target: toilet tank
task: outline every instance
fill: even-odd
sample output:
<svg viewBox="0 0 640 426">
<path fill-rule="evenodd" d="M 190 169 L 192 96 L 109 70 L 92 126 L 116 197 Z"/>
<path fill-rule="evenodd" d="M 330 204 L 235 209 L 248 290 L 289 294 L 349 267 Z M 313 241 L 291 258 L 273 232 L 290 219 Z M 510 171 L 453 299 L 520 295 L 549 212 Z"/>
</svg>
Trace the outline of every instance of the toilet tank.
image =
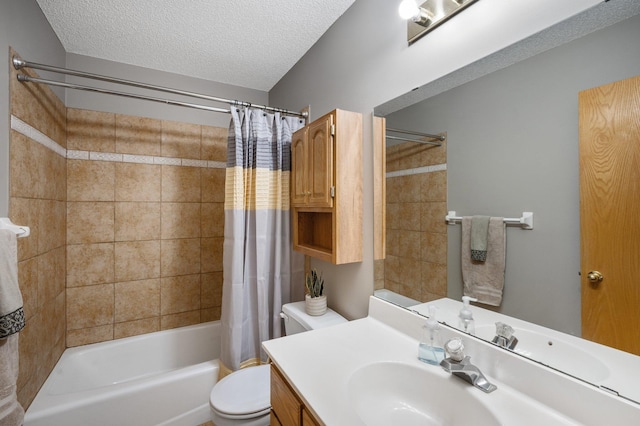
<svg viewBox="0 0 640 426">
<path fill-rule="evenodd" d="M 312 316 L 307 314 L 305 310 L 305 301 L 290 303 L 283 305 L 281 315 L 284 320 L 286 336 L 310 330 L 322 328 L 347 322 L 347 320 L 339 314 L 331 309 L 327 309 L 326 313 L 320 316 Z"/>
</svg>

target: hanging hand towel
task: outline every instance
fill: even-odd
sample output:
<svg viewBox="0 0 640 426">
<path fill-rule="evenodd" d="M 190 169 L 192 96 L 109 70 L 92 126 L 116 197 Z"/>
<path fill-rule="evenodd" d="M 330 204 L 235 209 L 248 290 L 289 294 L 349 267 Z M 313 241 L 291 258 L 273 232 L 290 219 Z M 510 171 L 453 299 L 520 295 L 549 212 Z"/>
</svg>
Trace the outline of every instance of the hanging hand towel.
<svg viewBox="0 0 640 426">
<path fill-rule="evenodd" d="M 489 221 L 487 241 L 487 253 L 485 262 L 474 261 L 469 254 L 471 239 L 471 217 L 463 217 L 462 224 L 462 275 L 464 286 L 463 294 L 469 296 L 477 298 L 478 302 L 494 306 L 501 305 L 504 281 L 506 254 L 506 235 L 504 221 L 502 217 L 491 217 Z"/>
<path fill-rule="evenodd" d="M 476 261 L 485 262 L 487 255 L 488 228 L 489 226 L 489 216 L 473 216 L 471 222 L 471 230 L 470 245 L 471 259 Z"/>
<path fill-rule="evenodd" d="M 17 246 L 16 234 L 12 231 L 4 229 L 0 229 L 0 340 L 20 331 L 25 325 L 25 320 L 23 308 L 23 302 L 18 283 Z"/>
</svg>

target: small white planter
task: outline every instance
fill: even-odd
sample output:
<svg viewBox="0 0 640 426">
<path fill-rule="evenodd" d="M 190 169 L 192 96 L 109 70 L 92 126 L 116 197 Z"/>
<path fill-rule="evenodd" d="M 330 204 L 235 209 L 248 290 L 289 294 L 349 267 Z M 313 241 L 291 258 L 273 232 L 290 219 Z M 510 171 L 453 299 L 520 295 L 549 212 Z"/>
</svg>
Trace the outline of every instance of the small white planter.
<svg viewBox="0 0 640 426">
<path fill-rule="evenodd" d="M 326 295 L 321 296 L 313 298 L 307 293 L 305 296 L 305 306 L 307 314 L 314 316 L 318 316 L 322 315 L 326 312 L 327 308 L 327 302 Z"/>
</svg>

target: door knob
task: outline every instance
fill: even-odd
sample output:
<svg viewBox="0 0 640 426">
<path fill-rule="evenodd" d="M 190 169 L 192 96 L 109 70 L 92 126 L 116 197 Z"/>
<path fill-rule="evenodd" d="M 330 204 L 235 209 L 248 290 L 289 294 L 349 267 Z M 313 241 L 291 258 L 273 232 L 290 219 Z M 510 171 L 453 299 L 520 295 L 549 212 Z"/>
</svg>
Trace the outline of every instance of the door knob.
<svg viewBox="0 0 640 426">
<path fill-rule="evenodd" d="M 601 272 L 597 271 L 590 271 L 587 276 L 588 279 L 590 283 L 595 284 L 599 283 L 604 280 L 602 279 L 604 278 Z"/>
</svg>

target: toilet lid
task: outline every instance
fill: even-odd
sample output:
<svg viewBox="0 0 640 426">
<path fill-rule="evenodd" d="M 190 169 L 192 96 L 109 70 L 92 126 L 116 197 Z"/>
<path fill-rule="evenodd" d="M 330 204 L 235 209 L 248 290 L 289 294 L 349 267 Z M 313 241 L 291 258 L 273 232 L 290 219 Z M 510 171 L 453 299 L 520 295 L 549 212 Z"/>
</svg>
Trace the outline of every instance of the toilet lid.
<svg viewBox="0 0 640 426">
<path fill-rule="evenodd" d="M 270 409 L 270 366 L 268 364 L 258 366 L 245 368 L 228 375 L 218 382 L 214 387 L 210 396 L 210 404 L 218 413 L 233 416 L 242 416 L 253 413 L 257 413 Z"/>
</svg>

